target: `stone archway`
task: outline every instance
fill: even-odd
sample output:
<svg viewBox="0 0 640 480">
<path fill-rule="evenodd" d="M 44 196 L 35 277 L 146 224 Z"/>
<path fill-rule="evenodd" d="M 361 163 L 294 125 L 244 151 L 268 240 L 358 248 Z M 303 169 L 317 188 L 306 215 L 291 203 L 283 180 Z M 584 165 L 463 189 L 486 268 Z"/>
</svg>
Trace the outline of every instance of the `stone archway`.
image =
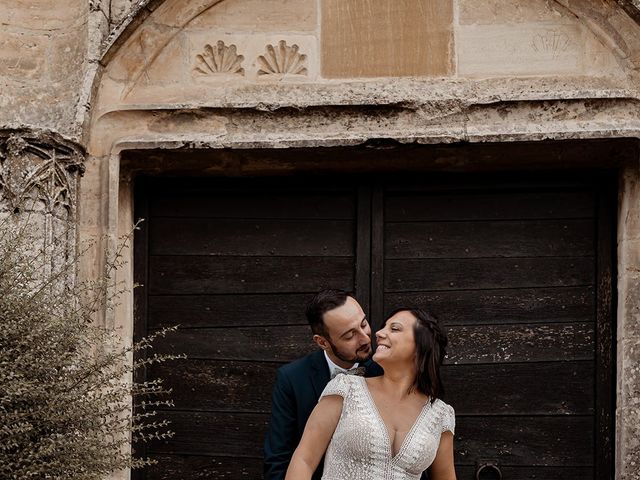
<svg viewBox="0 0 640 480">
<path fill-rule="evenodd" d="M 456 64 L 456 71 L 407 78 L 399 76 L 326 78 L 322 74 L 321 28 L 307 18 L 303 36 L 299 26 L 287 29 L 286 21 L 251 38 L 242 24 L 242 1 L 235 1 L 238 12 L 229 7 L 223 29 L 216 21 L 217 9 L 224 4 L 217 0 L 184 2 L 169 0 L 144 3 L 119 31 L 98 68 L 93 107 L 85 131 L 88 147 L 87 173 L 83 182 L 81 235 L 88 238 L 105 235 L 113 241 L 130 228 L 133 210 L 130 179 L 121 167 L 121 151 L 132 149 L 194 149 L 314 147 L 359 145 L 374 140 L 426 144 L 461 142 L 512 142 L 526 140 L 640 137 L 638 79 L 639 41 L 637 21 L 639 8 L 634 2 L 598 3 L 597 8 L 589 1 L 557 1 L 553 10 L 506 11 L 512 17 L 482 17 L 483 12 L 467 11 L 468 24 L 453 26 L 453 48 L 484 38 L 480 26 L 484 22 L 507 39 L 514 38 L 513 18 L 526 20 L 531 36 L 528 65 L 508 70 L 497 62 Z M 622 169 L 618 255 L 619 291 L 618 320 L 618 359 L 617 478 L 632 478 L 640 452 L 634 446 L 640 435 L 640 426 L 629 419 L 636 418 L 640 382 L 633 367 L 637 359 L 637 304 L 638 235 L 637 210 L 639 168 L 637 162 Z M 307 76 L 299 72 L 259 79 L 260 57 L 278 49 L 282 40 L 285 54 L 307 55 Z M 194 74 L 198 59 L 228 54 L 244 57 L 245 63 L 229 62 L 238 68 L 205 79 Z M 133 305 L 130 298 L 106 323 L 132 329 Z M 100 271 L 101 260 L 84 266 L 87 276 Z M 457 49 L 455 57 L 464 61 L 474 56 Z M 122 274 L 128 285 L 133 285 L 131 269 Z M 561 13 L 555 29 L 548 26 L 555 13 Z M 567 58 L 582 58 L 564 70 Z M 539 75 L 528 69 L 538 61 Z M 540 25 L 536 23 L 537 14 L 546 15 Z M 571 56 L 563 57 L 573 44 Z M 292 51 L 294 43 L 301 52 Z"/>
</svg>

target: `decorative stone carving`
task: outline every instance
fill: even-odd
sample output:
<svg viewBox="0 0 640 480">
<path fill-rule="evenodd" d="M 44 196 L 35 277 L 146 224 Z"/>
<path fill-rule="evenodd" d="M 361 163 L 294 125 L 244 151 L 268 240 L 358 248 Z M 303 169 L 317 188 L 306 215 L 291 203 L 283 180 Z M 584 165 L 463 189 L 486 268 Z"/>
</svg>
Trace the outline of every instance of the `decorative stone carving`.
<svg viewBox="0 0 640 480">
<path fill-rule="evenodd" d="M 569 37 L 564 33 L 551 30 L 543 34 L 536 34 L 532 40 L 532 49 L 537 52 L 550 54 L 554 57 L 568 49 L 571 41 Z"/>
<path fill-rule="evenodd" d="M 258 61 L 260 68 L 258 71 L 258 76 L 267 75 L 289 74 L 296 75 L 308 75 L 306 64 L 307 56 L 300 53 L 298 45 L 287 46 L 286 41 L 281 40 L 276 48 L 270 44 L 266 46 L 266 50 L 265 55 L 258 56 Z"/>
<path fill-rule="evenodd" d="M 75 210 L 78 178 L 84 171 L 84 154 L 80 148 L 56 135 L 44 133 L 5 132 L 0 131 L 0 205 L 12 209 L 33 208 L 60 217 L 66 217 Z"/>
<path fill-rule="evenodd" d="M 21 228 L 25 226 L 32 251 L 27 253 L 42 262 L 42 272 L 45 276 L 55 272 L 66 271 L 65 281 L 58 284 L 54 288 L 64 288 L 65 282 L 73 281 L 73 273 L 66 270 L 64 264 L 76 253 L 77 196 L 80 176 L 84 173 L 84 149 L 54 133 L 20 130 L 0 131 L 0 216 L 4 228 Z"/>
<path fill-rule="evenodd" d="M 196 56 L 196 64 L 193 70 L 196 74 L 202 75 L 231 74 L 244 75 L 244 70 L 241 65 L 242 61 L 244 60 L 244 56 L 237 54 L 237 50 L 235 45 L 227 45 L 222 41 L 218 41 L 214 48 L 209 44 L 205 45 L 203 53 Z"/>
</svg>

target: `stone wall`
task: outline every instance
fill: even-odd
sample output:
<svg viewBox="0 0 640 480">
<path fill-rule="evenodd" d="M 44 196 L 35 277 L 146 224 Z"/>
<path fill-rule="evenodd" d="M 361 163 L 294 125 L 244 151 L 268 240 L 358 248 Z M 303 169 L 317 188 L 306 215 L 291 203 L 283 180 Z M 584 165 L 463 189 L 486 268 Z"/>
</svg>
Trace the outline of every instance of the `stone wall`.
<svg viewBox="0 0 640 480">
<path fill-rule="evenodd" d="M 22 0 L 13 2 L 0 2 L 0 16 L 2 23 L 0 30 L 0 126 L 28 125 L 51 130 L 64 134 L 71 134 L 75 132 L 76 109 L 81 96 L 81 87 L 84 74 L 88 33 L 88 2 L 84 0 Z"/>
</svg>

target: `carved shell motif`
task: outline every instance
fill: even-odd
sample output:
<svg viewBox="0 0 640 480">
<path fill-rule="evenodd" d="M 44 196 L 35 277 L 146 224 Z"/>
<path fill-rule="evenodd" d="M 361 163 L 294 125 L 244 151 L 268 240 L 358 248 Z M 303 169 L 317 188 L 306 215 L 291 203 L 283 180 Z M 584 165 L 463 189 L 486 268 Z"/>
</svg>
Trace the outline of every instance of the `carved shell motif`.
<svg viewBox="0 0 640 480">
<path fill-rule="evenodd" d="M 561 53 L 567 51 L 571 43 L 570 39 L 566 34 L 554 31 L 549 31 L 544 34 L 538 34 L 534 36 L 531 43 L 533 50 L 537 52 L 550 53 L 555 57 Z"/>
<path fill-rule="evenodd" d="M 257 75 L 291 74 L 300 75 L 307 75 L 306 61 L 307 56 L 300 53 L 298 45 L 287 46 L 286 41 L 281 40 L 276 48 L 270 44 L 266 46 L 266 50 L 265 55 L 259 56 L 258 61 L 260 68 Z"/>
<path fill-rule="evenodd" d="M 237 54 L 236 47 L 234 44 L 228 46 L 222 41 L 217 41 L 215 48 L 208 44 L 204 48 L 204 53 L 196 55 L 196 65 L 193 72 L 204 75 L 223 74 L 235 74 L 244 75 L 244 69 L 240 66 L 245 57 Z"/>
</svg>

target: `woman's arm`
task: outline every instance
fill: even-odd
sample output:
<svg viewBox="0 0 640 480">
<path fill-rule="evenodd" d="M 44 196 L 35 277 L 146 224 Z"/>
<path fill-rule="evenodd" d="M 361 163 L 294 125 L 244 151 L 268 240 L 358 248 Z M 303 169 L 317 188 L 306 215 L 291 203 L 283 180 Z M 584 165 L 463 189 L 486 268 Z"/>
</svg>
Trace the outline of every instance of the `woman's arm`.
<svg viewBox="0 0 640 480">
<path fill-rule="evenodd" d="M 453 435 L 450 431 L 446 431 L 441 434 L 440 443 L 434 460 L 430 468 L 430 480 L 456 480 L 456 477 L 454 465 L 453 444 Z"/>
<path fill-rule="evenodd" d="M 321 399 L 312 412 L 306 424 L 302 438 L 291 459 L 285 480 L 310 480 L 328 446 L 340 418 L 343 402 L 343 397 L 336 395 L 329 395 Z"/>
</svg>

